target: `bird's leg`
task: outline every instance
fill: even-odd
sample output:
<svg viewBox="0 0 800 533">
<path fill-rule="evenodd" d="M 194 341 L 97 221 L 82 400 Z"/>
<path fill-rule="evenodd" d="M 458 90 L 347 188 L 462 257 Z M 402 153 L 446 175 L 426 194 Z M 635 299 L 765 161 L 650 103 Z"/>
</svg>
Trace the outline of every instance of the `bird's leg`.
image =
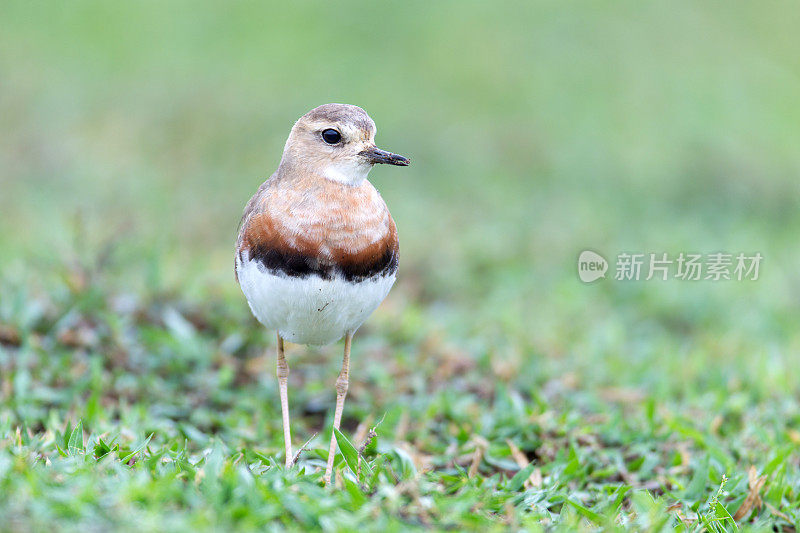
<svg viewBox="0 0 800 533">
<path fill-rule="evenodd" d="M 349 382 L 349 362 L 352 339 L 352 333 L 348 332 L 345 337 L 344 354 L 342 368 L 336 382 L 337 397 L 334 418 L 334 429 L 339 429 L 341 421 L 344 403 L 348 388 Z M 335 432 L 332 432 L 330 447 L 324 481 L 326 485 L 330 483 L 337 444 Z"/>
<path fill-rule="evenodd" d="M 293 458 L 292 453 L 288 396 L 288 382 L 289 368 L 285 358 L 284 343 L 283 339 L 278 332 L 277 337 L 277 375 L 279 383 L 279 392 L 281 404 L 282 415 L 285 446 L 285 464 L 287 468 L 291 466 Z"/>
</svg>

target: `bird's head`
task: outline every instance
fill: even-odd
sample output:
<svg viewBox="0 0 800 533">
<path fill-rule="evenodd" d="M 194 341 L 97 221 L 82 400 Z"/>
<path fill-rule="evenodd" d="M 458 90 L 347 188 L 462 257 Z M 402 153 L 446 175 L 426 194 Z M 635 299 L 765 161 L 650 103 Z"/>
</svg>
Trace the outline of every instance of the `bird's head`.
<svg viewBox="0 0 800 533">
<path fill-rule="evenodd" d="M 377 148 L 374 141 L 376 130 L 375 123 L 362 108 L 353 105 L 332 103 L 320 106 L 303 115 L 295 124 L 285 145 L 282 164 L 296 165 L 322 175 L 329 179 L 352 185 L 357 185 L 366 178 L 373 165 L 380 163 L 403 166 L 409 165 L 410 161 L 405 157 Z"/>
</svg>

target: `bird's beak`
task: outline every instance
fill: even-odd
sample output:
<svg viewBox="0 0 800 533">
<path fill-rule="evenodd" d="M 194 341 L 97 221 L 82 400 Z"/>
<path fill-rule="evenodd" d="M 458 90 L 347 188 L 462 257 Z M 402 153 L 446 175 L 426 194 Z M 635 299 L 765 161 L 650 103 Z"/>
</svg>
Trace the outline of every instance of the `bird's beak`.
<svg viewBox="0 0 800 533">
<path fill-rule="evenodd" d="M 383 150 L 373 146 L 360 152 L 360 155 L 364 157 L 372 164 L 388 164 L 400 166 L 407 166 L 410 164 L 410 160 L 406 157 Z"/>
</svg>

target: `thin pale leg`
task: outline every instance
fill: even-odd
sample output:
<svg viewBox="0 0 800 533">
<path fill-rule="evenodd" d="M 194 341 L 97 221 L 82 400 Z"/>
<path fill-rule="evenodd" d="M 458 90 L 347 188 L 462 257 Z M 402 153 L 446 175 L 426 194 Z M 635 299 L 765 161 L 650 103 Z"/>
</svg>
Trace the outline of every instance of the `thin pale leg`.
<svg viewBox="0 0 800 533">
<path fill-rule="evenodd" d="M 288 384 L 289 368 L 285 358 L 284 343 L 283 339 L 278 332 L 277 337 L 277 375 L 279 383 L 279 390 L 281 405 L 285 446 L 285 464 L 287 468 L 291 466 L 293 458 L 292 452 L 289 409 L 288 398 Z"/>
<path fill-rule="evenodd" d="M 349 363 L 352 338 L 352 333 L 348 332 L 345 337 L 344 354 L 342 368 L 336 382 L 337 397 L 334 418 L 334 428 L 339 430 L 343 411 L 344 403 L 348 388 L 349 382 Z M 331 440 L 324 481 L 327 486 L 330 483 L 337 444 L 335 432 L 332 432 Z"/>
</svg>

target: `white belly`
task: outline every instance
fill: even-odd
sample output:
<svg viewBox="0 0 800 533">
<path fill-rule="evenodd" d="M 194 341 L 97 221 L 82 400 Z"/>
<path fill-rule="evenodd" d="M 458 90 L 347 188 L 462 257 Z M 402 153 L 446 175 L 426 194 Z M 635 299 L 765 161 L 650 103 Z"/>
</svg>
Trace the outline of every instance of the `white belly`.
<svg viewBox="0 0 800 533">
<path fill-rule="evenodd" d="M 359 282 L 350 282 L 340 277 L 325 279 L 314 274 L 304 277 L 291 277 L 280 273 L 272 274 L 256 261 L 246 260 L 242 262 L 237 255 L 236 266 L 239 283 L 253 313 L 264 326 L 277 331 L 287 341 L 303 344 L 322 345 L 335 342 L 348 332 L 354 332 L 382 302 L 395 282 L 396 273 Z"/>
</svg>

